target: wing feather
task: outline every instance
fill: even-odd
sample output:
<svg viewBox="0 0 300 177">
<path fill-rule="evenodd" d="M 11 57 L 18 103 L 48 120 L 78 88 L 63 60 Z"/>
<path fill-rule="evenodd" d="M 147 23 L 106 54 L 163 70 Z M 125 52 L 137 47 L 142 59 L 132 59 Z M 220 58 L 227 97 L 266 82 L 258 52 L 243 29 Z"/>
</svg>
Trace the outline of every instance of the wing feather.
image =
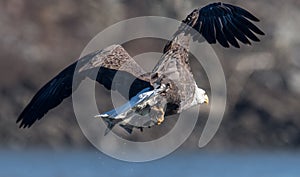
<svg viewBox="0 0 300 177">
<path fill-rule="evenodd" d="M 102 50 L 97 51 L 85 56 L 67 67 L 41 88 L 35 95 L 19 116 L 16 122 L 20 122 L 20 127 L 30 127 L 36 120 L 40 120 L 48 111 L 60 104 L 63 100 L 71 95 L 72 91 L 76 89 L 83 79 L 90 76 L 90 72 L 97 72 L 97 77 L 95 78 L 97 82 L 104 85 L 107 89 L 111 89 L 112 80 L 117 72 L 121 72 L 118 84 L 127 84 L 128 79 L 134 80 L 133 84 L 130 91 L 130 98 L 144 88 L 151 86 L 144 75 L 143 77 L 139 77 L 143 72 L 137 65 L 125 50 L 119 45 L 114 45 Z M 76 83 L 73 83 L 73 78 L 74 74 L 77 74 Z M 75 85 L 75 89 L 71 87 Z M 113 87 L 117 89 L 121 87 Z M 124 92 L 123 94 L 129 94 Z M 76 69 L 76 65 L 78 69 Z"/>
<path fill-rule="evenodd" d="M 237 48 L 240 47 L 237 41 L 237 39 L 242 43 L 251 45 L 250 39 L 254 41 L 259 41 L 258 37 L 254 34 L 264 35 L 264 32 L 254 25 L 251 21 L 258 22 L 259 19 L 243 8 L 228 4 L 219 2 L 210 4 L 200 9 L 195 10 L 190 14 L 187 17 L 183 22 L 184 23 L 191 26 L 196 30 L 206 39 L 208 43 L 213 44 L 217 41 L 224 47 L 229 47 L 229 44 Z M 183 27 L 182 28 L 183 24 L 178 31 L 182 31 Z"/>
</svg>

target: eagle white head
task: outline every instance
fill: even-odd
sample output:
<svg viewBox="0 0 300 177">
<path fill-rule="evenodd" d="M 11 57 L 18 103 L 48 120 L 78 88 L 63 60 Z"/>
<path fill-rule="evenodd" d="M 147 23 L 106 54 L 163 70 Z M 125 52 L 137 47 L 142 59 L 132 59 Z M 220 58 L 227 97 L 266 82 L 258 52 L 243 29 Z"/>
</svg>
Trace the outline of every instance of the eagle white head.
<svg viewBox="0 0 300 177">
<path fill-rule="evenodd" d="M 209 103 L 209 99 L 205 91 L 206 90 L 204 90 L 200 88 L 196 87 L 196 88 L 193 100 L 191 105 L 193 106 L 196 105 L 205 103 L 207 104 Z"/>
</svg>

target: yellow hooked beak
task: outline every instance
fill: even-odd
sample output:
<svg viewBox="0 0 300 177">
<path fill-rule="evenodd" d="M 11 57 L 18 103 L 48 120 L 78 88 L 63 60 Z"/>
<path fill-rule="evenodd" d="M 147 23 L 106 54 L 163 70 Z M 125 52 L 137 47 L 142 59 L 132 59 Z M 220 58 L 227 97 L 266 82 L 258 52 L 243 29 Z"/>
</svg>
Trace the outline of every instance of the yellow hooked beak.
<svg viewBox="0 0 300 177">
<path fill-rule="evenodd" d="M 205 93 L 204 98 L 204 103 L 209 104 L 209 99 L 207 95 Z"/>
</svg>

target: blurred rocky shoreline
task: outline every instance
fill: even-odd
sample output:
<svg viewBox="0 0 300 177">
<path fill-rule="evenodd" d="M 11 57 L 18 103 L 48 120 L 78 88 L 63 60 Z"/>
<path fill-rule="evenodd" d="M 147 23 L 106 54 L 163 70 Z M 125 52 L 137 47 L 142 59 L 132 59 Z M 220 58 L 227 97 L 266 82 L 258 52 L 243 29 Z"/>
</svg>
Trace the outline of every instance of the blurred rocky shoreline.
<svg viewBox="0 0 300 177">
<path fill-rule="evenodd" d="M 74 115 L 71 99 L 67 99 L 58 107 L 48 113 L 43 120 L 39 121 L 30 129 L 19 129 L 15 122 L 20 113 L 39 88 L 70 63 L 78 58 L 85 45 L 99 32 L 112 24 L 131 17 L 151 15 L 168 17 L 181 20 L 191 11 L 196 8 L 210 3 L 210 1 L 184 1 L 176 0 L 130 1 L 122 0 L 104 1 L 88 0 L 84 1 L 58 0 L 29 1 L 15 0 L 0 0 L 0 57 L 1 61 L 0 70 L 0 109 L 0 148 L 10 148 L 15 149 L 28 148 L 33 146 L 54 148 L 67 147 L 86 148 L 91 146 L 79 128 Z M 268 2 L 255 0 L 251 1 L 231 0 L 227 3 L 232 3 L 243 7 L 254 13 L 261 21 L 257 24 L 266 34 L 259 43 L 254 43 L 251 47 L 243 46 L 239 49 L 224 49 L 218 45 L 213 46 L 221 62 L 226 77 L 228 94 L 226 112 L 220 128 L 212 141 L 208 144 L 207 148 L 224 149 L 234 149 L 238 148 L 251 149 L 271 148 L 276 149 L 298 149 L 300 145 L 300 38 L 300 2 L 295 0 L 277 1 Z M 188 149 L 196 148 L 197 143 L 206 120 L 208 110 L 206 109 L 200 113 L 197 127 L 183 146 Z M 168 120 L 160 127 L 153 131 L 148 130 L 144 133 L 135 132 L 132 136 L 124 135 L 129 139 L 142 139 L 144 135 L 150 138 L 155 138 L 165 128 L 169 129 L 176 122 L 176 118 Z M 201 67 L 195 64 L 193 68 L 199 85 L 209 89 L 209 84 Z M 132 56 L 139 52 L 136 46 L 152 46 L 144 42 L 127 44 L 127 48 Z M 110 99 L 110 94 L 100 87 L 98 97 L 104 100 Z M 102 110 L 109 110 L 111 103 L 103 105 Z M 159 43 L 155 50 L 163 47 L 163 43 Z"/>
</svg>

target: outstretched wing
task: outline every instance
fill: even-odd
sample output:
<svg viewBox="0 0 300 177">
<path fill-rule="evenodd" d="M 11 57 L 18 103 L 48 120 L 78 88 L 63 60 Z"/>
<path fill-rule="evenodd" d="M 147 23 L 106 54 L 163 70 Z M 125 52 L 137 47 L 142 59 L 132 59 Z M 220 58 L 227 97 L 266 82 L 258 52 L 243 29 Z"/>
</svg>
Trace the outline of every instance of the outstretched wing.
<svg viewBox="0 0 300 177">
<path fill-rule="evenodd" d="M 235 47 L 239 48 L 239 45 L 236 39 L 245 44 L 251 44 L 250 39 L 254 41 L 260 41 L 254 33 L 264 35 L 262 31 L 252 23 L 248 20 L 251 20 L 257 22 L 260 20 L 246 10 L 242 8 L 228 4 L 223 3 L 219 2 L 220 3 L 214 3 L 204 7 L 199 10 L 199 17 L 196 23 L 193 27 L 201 33 L 206 40 L 210 43 L 216 43 L 217 40 L 221 45 L 225 47 L 229 47 L 229 43 L 230 44 Z"/>
<path fill-rule="evenodd" d="M 142 89 L 150 86 L 151 87 L 145 76 L 139 66 L 120 45 L 113 45 L 105 49 L 97 51 L 83 57 L 66 68 L 62 71 L 39 90 L 17 119 L 17 123 L 21 121 L 20 127 L 30 127 L 35 121 L 40 119 L 51 109 L 55 107 L 72 94 L 72 90 L 76 90 L 82 80 L 88 77 L 92 78 L 91 73 L 96 71 L 97 73 L 96 81 L 103 85 L 108 89 L 112 89 L 112 82 L 116 73 L 121 72 L 116 83 L 122 85 L 126 85 L 130 80 L 134 80 L 129 95 L 131 97 L 136 94 Z M 73 78 L 74 74 L 77 74 L 75 83 L 73 83 Z M 120 93 L 128 97 L 128 93 Z M 115 89 L 122 88 L 117 86 L 116 85 Z M 72 88 L 73 85 L 76 88 Z"/>
<path fill-rule="evenodd" d="M 264 35 L 264 32 L 254 25 L 251 21 L 258 22 L 259 19 L 246 10 L 240 7 L 224 3 L 219 2 L 217 3 L 213 3 L 201 8 L 196 9 L 191 13 L 182 21 L 185 25 L 181 25 L 177 31 L 174 36 L 182 32 L 188 32 L 187 25 L 190 26 L 200 33 L 210 44 L 220 43 L 222 46 L 227 48 L 231 45 L 239 49 L 239 44 L 237 40 L 245 44 L 251 45 L 250 40 L 258 42 L 259 40 L 255 34 Z M 165 52 L 169 49 L 170 42 L 166 46 L 164 50 Z M 196 35 L 194 35 L 194 40 L 196 40 Z"/>
</svg>

